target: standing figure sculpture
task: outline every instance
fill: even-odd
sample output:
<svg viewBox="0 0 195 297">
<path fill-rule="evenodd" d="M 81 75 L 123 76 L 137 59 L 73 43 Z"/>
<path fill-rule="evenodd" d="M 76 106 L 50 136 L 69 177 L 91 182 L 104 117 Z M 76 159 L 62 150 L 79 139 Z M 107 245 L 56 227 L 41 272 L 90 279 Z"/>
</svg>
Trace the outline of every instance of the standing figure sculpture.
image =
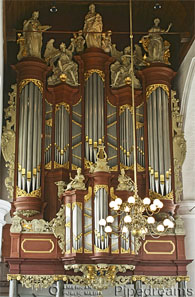
<svg viewBox="0 0 195 297">
<path fill-rule="evenodd" d="M 96 13 L 94 4 L 91 4 L 89 7 L 89 11 L 85 17 L 84 27 L 83 28 L 83 32 L 85 37 L 87 48 L 94 47 L 101 48 L 101 34 L 103 26 L 102 22 L 102 18 L 100 14 Z"/>
<path fill-rule="evenodd" d="M 39 21 L 38 19 L 39 15 L 39 11 L 34 11 L 31 18 L 29 20 L 25 20 L 23 24 L 23 36 L 25 41 L 26 55 L 27 56 L 31 56 L 39 58 L 41 58 L 42 40 L 42 32 L 47 30 L 51 28 L 51 26 L 42 26 Z"/>
<path fill-rule="evenodd" d="M 169 49 L 170 44 L 166 41 L 164 41 L 161 35 L 161 33 L 169 32 L 170 28 L 171 28 L 172 24 L 170 23 L 167 29 L 168 30 L 161 29 L 159 25 L 160 21 L 160 19 L 159 18 L 155 18 L 154 21 L 154 25 L 148 32 L 149 34 L 143 37 L 142 38 L 141 42 L 143 45 L 144 49 L 148 52 L 148 56 L 146 60 L 146 61 L 151 62 L 164 62 L 165 58 L 164 56 L 166 51 Z"/>
</svg>

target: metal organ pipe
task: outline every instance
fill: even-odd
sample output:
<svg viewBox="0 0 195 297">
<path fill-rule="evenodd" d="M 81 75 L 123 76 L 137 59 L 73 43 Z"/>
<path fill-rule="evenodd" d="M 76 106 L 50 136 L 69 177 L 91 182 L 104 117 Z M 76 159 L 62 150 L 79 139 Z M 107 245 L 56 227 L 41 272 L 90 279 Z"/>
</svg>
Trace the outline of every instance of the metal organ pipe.
<svg viewBox="0 0 195 297">
<path fill-rule="evenodd" d="M 164 196 L 164 195 L 168 194 L 171 190 L 170 165 L 170 150 L 169 131 L 168 108 L 168 97 L 166 92 L 163 88 L 159 87 L 153 91 L 149 97 L 147 106 L 148 114 L 148 139 L 149 161 L 149 167 L 151 167 L 150 173 L 150 189 Z M 153 181 L 153 175 L 154 177 L 154 184 Z"/>
<path fill-rule="evenodd" d="M 23 190 L 29 193 L 40 188 L 40 176 L 41 154 L 42 113 L 42 95 L 38 87 L 32 82 L 30 82 L 24 86 L 21 92 L 20 101 L 19 133 L 18 160 L 19 167 L 18 170 L 18 187 Z M 37 174 L 37 167 L 39 172 Z"/>
<path fill-rule="evenodd" d="M 98 143 L 100 144 L 104 138 L 104 86 L 101 77 L 97 73 L 93 73 L 88 79 L 86 83 L 85 90 L 85 158 L 91 162 L 96 162 L 97 147 Z"/>
</svg>

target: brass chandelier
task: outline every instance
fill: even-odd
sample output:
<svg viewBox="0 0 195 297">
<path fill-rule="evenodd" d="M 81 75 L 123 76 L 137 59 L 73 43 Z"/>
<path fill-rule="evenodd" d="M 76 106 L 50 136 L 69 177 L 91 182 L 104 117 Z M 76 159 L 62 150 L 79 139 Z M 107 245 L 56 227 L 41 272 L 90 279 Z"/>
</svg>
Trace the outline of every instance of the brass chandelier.
<svg viewBox="0 0 195 297">
<path fill-rule="evenodd" d="M 163 207 L 163 203 L 158 199 L 151 200 L 150 198 L 146 197 L 144 199 L 140 198 L 138 194 L 137 179 L 137 166 L 136 143 L 136 125 L 135 106 L 134 83 L 134 59 L 133 46 L 132 13 L 132 0 L 129 1 L 130 17 L 130 38 L 131 60 L 130 77 L 125 80 L 128 85 L 131 81 L 132 100 L 133 130 L 133 136 L 134 170 L 134 195 L 129 197 L 125 202 L 119 197 L 109 203 L 109 206 L 113 215 L 109 215 L 106 219 L 102 219 L 98 222 L 104 229 L 105 233 L 113 237 L 114 235 L 123 237 L 128 238 L 130 235 L 140 242 L 139 247 L 141 246 L 141 239 L 144 240 L 146 235 L 150 235 L 155 238 L 166 233 L 168 229 L 172 229 L 174 226 L 174 220 L 172 216 L 168 215 L 165 216 L 163 221 L 156 221 L 154 216 L 160 212 Z M 113 225 L 116 217 L 119 218 L 119 222 L 118 226 Z"/>
</svg>

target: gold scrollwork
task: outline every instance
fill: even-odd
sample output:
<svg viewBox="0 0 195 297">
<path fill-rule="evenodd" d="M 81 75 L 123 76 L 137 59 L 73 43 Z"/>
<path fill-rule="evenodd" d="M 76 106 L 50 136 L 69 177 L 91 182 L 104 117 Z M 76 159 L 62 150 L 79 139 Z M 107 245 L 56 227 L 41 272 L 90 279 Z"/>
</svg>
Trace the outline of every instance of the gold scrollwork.
<svg viewBox="0 0 195 297">
<path fill-rule="evenodd" d="M 52 161 L 48 162 L 50 163 L 45 164 L 45 169 L 46 169 L 50 170 L 52 166 Z"/>
<path fill-rule="evenodd" d="M 111 187 L 110 190 L 110 196 L 114 201 L 117 197 L 114 193 L 114 187 Z"/>
<path fill-rule="evenodd" d="M 151 95 L 151 93 L 155 91 L 158 87 L 162 88 L 167 94 L 168 97 L 169 95 L 169 89 L 167 85 L 163 84 L 151 84 L 153 85 L 149 85 L 146 90 L 146 100 L 148 100 L 150 95 Z"/>
<path fill-rule="evenodd" d="M 127 166 L 121 163 L 120 162 L 120 166 L 121 170 L 123 168 L 126 170 L 134 170 L 134 164 L 130 165 L 132 166 Z M 141 165 L 137 163 L 137 171 L 140 172 L 144 172 L 145 170 L 145 168 L 141 166 Z"/>
<path fill-rule="evenodd" d="M 106 185 L 95 185 L 94 188 L 94 193 L 98 192 L 98 190 L 102 188 L 106 190 L 107 194 L 108 192 L 108 186 Z"/>
<path fill-rule="evenodd" d="M 43 84 L 40 80 L 29 78 L 30 79 L 25 79 L 20 82 L 19 87 L 19 91 L 21 94 L 22 89 L 28 84 L 31 82 L 38 87 L 41 93 L 43 93 Z"/>
<path fill-rule="evenodd" d="M 174 191 L 172 191 L 165 196 L 162 196 L 162 195 L 151 190 L 149 192 L 149 196 L 151 199 L 155 199 L 157 198 L 161 200 L 172 200 L 174 199 L 173 192 Z"/>
<path fill-rule="evenodd" d="M 82 202 L 73 202 L 72 205 L 72 210 L 76 207 L 74 206 L 78 206 L 82 211 Z"/>
<path fill-rule="evenodd" d="M 64 106 L 67 112 L 70 113 L 70 105 L 64 102 L 62 102 L 55 105 L 55 112 L 56 112 L 61 108 L 59 107 Z"/>
<path fill-rule="evenodd" d="M 94 163 L 90 161 L 85 158 L 84 161 L 85 168 L 90 168 L 93 164 Z"/>
<path fill-rule="evenodd" d="M 47 120 L 46 119 L 45 123 L 47 126 L 52 127 L 52 118 Z"/>
<path fill-rule="evenodd" d="M 53 241 L 50 239 L 40 239 L 36 238 L 38 239 L 28 238 L 30 239 L 25 238 L 21 243 L 21 248 L 24 253 L 36 253 L 40 254 L 40 253 L 44 254 L 48 253 L 52 253 L 52 250 L 53 252 L 55 246 Z M 51 248 L 48 250 L 42 251 L 44 250 L 26 250 L 24 247 L 24 243 L 28 241 L 32 241 L 41 242 L 41 241 L 43 242 L 47 242 L 51 243 Z"/>
<path fill-rule="evenodd" d="M 20 189 L 22 188 L 16 187 L 16 195 L 17 199 L 19 197 L 33 197 L 40 198 L 41 196 L 41 186 L 40 188 L 29 193 L 28 193 L 24 190 Z"/>
<path fill-rule="evenodd" d="M 94 252 L 108 253 L 109 251 L 109 247 L 108 247 L 105 249 L 101 249 L 94 245 Z"/>
<path fill-rule="evenodd" d="M 78 249 L 77 250 L 73 248 L 72 249 L 72 253 L 82 253 L 83 252 L 83 248 L 82 247 Z"/>
<path fill-rule="evenodd" d="M 92 69 L 88 70 L 88 71 L 84 73 L 84 78 L 86 82 L 93 73 L 97 73 L 101 78 L 104 83 L 105 79 L 105 75 L 104 72 L 98 69 Z"/>
<path fill-rule="evenodd" d="M 133 113 L 133 107 L 131 105 L 127 104 L 120 106 L 119 115 L 120 115 L 126 110 L 124 109 L 129 109 L 130 112 Z"/>
<path fill-rule="evenodd" d="M 89 199 L 90 201 L 90 199 L 92 196 L 92 188 L 90 185 L 88 188 L 88 193 L 84 196 L 84 200 L 86 203 Z"/>
<path fill-rule="evenodd" d="M 70 169 L 69 168 L 69 161 L 64 164 L 60 164 L 55 161 L 54 162 L 54 167 L 55 169 L 60 168 Z"/>
</svg>

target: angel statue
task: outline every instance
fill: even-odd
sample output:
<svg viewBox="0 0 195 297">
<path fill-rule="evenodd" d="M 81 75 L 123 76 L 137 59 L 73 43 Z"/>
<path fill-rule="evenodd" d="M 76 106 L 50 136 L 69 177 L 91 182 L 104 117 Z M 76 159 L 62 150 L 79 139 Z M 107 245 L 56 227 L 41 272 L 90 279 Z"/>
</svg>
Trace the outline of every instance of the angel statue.
<svg viewBox="0 0 195 297">
<path fill-rule="evenodd" d="M 118 190 L 134 191 L 135 189 L 134 183 L 130 177 L 126 175 L 125 176 L 125 171 L 123 167 L 121 170 L 121 174 L 119 175 L 118 180 L 119 183 L 117 189 Z"/>
<path fill-rule="evenodd" d="M 47 25 L 43 26 L 41 25 L 38 19 L 39 17 L 39 11 L 34 11 L 31 18 L 29 20 L 25 20 L 23 24 L 23 36 L 20 36 L 20 39 L 18 40 L 20 44 L 20 49 L 19 53 L 17 57 L 19 60 L 24 56 L 30 56 L 34 57 L 41 58 L 42 40 L 42 32 L 47 30 L 51 28 L 52 27 Z"/>
<path fill-rule="evenodd" d="M 67 186 L 67 189 L 66 187 L 65 191 L 73 189 L 78 190 L 86 190 L 84 182 L 85 178 L 84 175 L 81 174 L 81 168 L 78 168 L 77 171 L 77 173 L 74 178 L 70 177 L 71 181 Z"/>
<path fill-rule="evenodd" d="M 170 29 L 172 25 L 172 23 L 170 23 L 167 29 L 168 30 L 161 29 L 159 25 L 160 21 L 160 19 L 155 17 L 154 22 L 154 26 L 148 30 L 148 35 L 142 37 L 141 41 L 140 41 L 148 54 L 148 58 L 147 56 L 146 61 L 151 62 L 160 62 L 164 63 L 169 64 L 168 59 L 169 55 L 169 49 L 170 45 L 168 41 L 164 41 L 161 35 L 161 33 L 169 32 Z"/>
</svg>

